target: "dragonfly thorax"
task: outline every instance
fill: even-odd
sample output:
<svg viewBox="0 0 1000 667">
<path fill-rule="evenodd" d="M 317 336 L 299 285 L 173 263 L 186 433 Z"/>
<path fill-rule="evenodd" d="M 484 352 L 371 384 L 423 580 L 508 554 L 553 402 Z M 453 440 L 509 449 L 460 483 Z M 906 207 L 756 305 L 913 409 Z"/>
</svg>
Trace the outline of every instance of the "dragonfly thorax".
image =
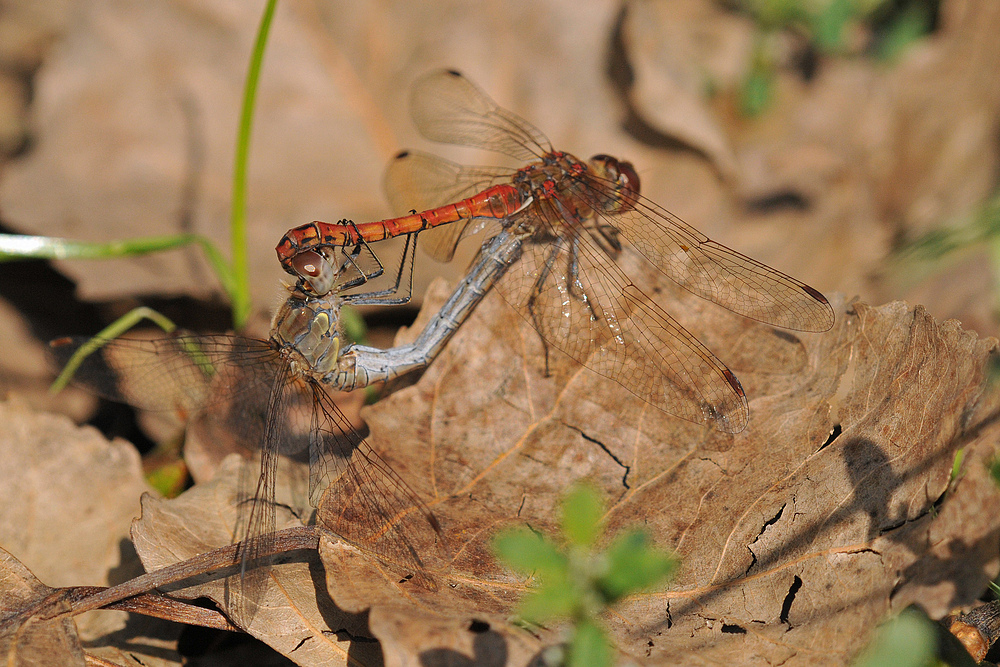
<svg viewBox="0 0 1000 667">
<path fill-rule="evenodd" d="M 322 377 L 335 368 L 338 362 L 343 334 L 339 317 L 340 299 L 334 296 L 305 300 L 292 294 L 275 313 L 271 331 L 271 339 L 299 372 L 315 377 Z"/>
</svg>

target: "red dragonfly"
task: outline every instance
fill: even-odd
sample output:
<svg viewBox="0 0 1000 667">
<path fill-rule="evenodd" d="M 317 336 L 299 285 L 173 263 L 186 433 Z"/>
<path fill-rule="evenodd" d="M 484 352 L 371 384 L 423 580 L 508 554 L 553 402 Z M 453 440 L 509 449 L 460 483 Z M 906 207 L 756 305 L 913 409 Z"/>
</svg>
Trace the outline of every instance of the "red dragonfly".
<svg viewBox="0 0 1000 667">
<path fill-rule="evenodd" d="M 395 207 L 432 211 L 363 225 L 315 222 L 289 231 L 276 248 L 285 270 L 304 279 L 304 287 L 320 295 L 333 269 L 323 253 L 350 245 L 423 230 L 424 248 L 442 262 L 451 259 L 458 242 L 492 220 L 517 239 L 521 246 L 505 255 L 514 266 L 495 283 L 502 296 L 533 325 L 544 341 L 667 413 L 734 433 L 745 429 L 750 414 L 743 389 L 733 373 L 707 348 L 647 296 L 625 274 L 615 261 L 626 244 L 683 288 L 745 317 L 787 329 L 820 333 L 831 328 L 836 318 L 826 298 L 812 287 L 711 240 L 663 208 L 639 195 L 639 177 L 630 163 L 599 154 L 587 162 L 553 148 L 539 129 L 497 104 L 460 73 L 444 69 L 418 79 L 411 95 L 412 116 L 419 131 L 430 140 L 487 149 L 529 163 L 518 169 L 461 166 L 434 156 L 410 151 L 399 154 L 386 173 L 387 192 Z"/>
<path fill-rule="evenodd" d="M 255 489 L 244 489 L 234 537 L 243 537 L 239 586 L 226 611 L 244 628 L 252 621 L 268 583 L 275 526 L 275 489 L 277 457 L 283 455 L 309 462 L 310 503 L 317 508 L 316 523 L 407 576 L 416 584 L 431 589 L 437 586 L 418 555 L 440 547 L 441 532 L 436 518 L 404 481 L 358 433 L 324 388 L 324 376 L 337 364 L 344 338 L 339 317 L 343 302 L 379 303 L 383 294 L 344 295 L 335 291 L 319 299 L 291 288 L 288 297 L 275 314 L 268 340 L 229 334 L 213 335 L 178 333 L 156 339 L 117 339 L 100 341 L 99 349 L 84 359 L 73 380 L 107 398 L 145 409 L 174 411 L 184 418 L 200 412 L 205 415 L 213 436 L 230 440 L 248 456 L 260 451 L 260 472 Z M 64 339 L 52 341 L 53 354 L 62 367 L 82 346 L 91 347 L 92 339 Z"/>
</svg>

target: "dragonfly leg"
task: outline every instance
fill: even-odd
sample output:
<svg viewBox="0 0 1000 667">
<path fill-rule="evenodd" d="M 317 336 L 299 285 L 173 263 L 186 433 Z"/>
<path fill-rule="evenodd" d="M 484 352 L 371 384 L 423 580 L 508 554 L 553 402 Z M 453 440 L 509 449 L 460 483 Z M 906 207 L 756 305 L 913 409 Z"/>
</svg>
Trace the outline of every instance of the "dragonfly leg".
<svg viewBox="0 0 1000 667">
<path fill-rule="evenodd" d="M 417 239 L 417 233 L 412 233 L 405 236 L 404 248 L 396 274 L 394 284 L 386 289 L 367 292 L 363 294 L 343 295 L 344 301 L 356 305 L 400 305 L 410 302 L 412 295 L 412 279 Z M 376 255 L 372 253 L 376 260 L 382 266 Z"/>
<path fill-rule="evenodd" d="M 384 274 L 384 266 L 376 253 L 374 253 L 367 242 L 363 238 L 359 243 L 353 246 L 350 251 L 342 249 L 344 259 L 338 270 L 338 275 L 343 275 L 349 268 L 357 276 L 346 281 L 339 286 L 339 291 L 350 289 L 364 284 Z M 363 251 L 375 262 L 376 268 L 369 271 L 361 264 L 360 258 Z M 355 223 L 351 222 L 350 224 L 356 227 Z"/>
<path fill-rule="evenodd" d="M 542 344 L 544 356 L 544 369 L 545 377 L 550 376 L 549 365 L 548 344 L 543 333 L 543 324 L 539 319 L 535 308 L 536 302 L 552 272 L 552 269 L 561 250 L 563 241 L 561 239 L 553 244 L 532 287 L 531 292 L 526 304 L 533 326 L 538 333 Z"/>
<path fill-rule="evenodd" d="M 598 220 L 597 224 L 591 229 L 587 230 L 591 237 L 595 242 L 611 259 L 616 259 L 623 249 L 619 239 L 620 231 L 617 227 L 602 220 Z"/>
<path fill-rule="evenodd" d="M 590 311 L 592 320 L 596 321 L 600 319 L 595 309 L 592 301 L 586 291 L 579 277 L 579 246 L 580 240 L 578 236 L 574 236 L 570 244 L 567 259 L 567 290 L 569 295 L 577 300 L 585 303 Z"/>
</svg>

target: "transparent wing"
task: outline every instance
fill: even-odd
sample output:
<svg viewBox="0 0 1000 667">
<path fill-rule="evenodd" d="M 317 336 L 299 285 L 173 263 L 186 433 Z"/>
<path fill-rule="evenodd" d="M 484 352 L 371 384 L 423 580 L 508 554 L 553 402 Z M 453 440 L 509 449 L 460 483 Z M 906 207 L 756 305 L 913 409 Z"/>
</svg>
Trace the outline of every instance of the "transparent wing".
<svg viewBox="0 0 1000 667">
<path fill-rule="evenodd" d="M 411 95 L 411 115 L 416 126 L 423 136 L 434 141 L 476 147 L 504 154 L 519 160 L 528 161 L 538 158 L 552 150 L 548 139 L 530 123 L 498 105 L 478 87 L 458 72 L 451 70 L 438 70 L 422 77 L 414 83 Z"/>
<path fill-rule="evenodd" d="M 311 484 L 316 493 L 323 492 L 317 503 L 317 523 L 395 570 L 412 576 L 412 581 L 427 589 L 436 590 L 436 583 L 424 565 L 419 553 L 434 553 L 443 546 L 443 538 L 436 518 L 408 485 L 365 440 L 352 433 L 349 422 L 320 386 L 312 386 L 318 409 L 315 413 L 310 469 L 317 473 Z"/>
<path fill-rule="evenodd" d="M 423 211 L 470 197 L 496 184 L 510 182 L 511 169 L 480 167 L 465 167 L 433 155 L 414 151 L 407 151 L 397 155 L 387 168 L 384 178 L 384 188 L 395 215 L 402 215 L 412 210 Z M 463 221 L 444 225 L 423 231 L 420 236 L 420 246 L 435 260 L 445 262 L 452 260 L 456 246 L 469 230 L 477 228 L 474 221 Z"/>
<path fill-rule="evenodd" d="M 280 361 L 279 353 L 266 341 L 229 335 L 198 335 L 183 332 L 154 339 L 122 338 L 100 341 L 100 348 L 85 358 L 73 377 L 73 382 L 101 396 L 146 410 L 173 411 L 184 420 L 207 406 L 216 406 L 213 411 L 217 415 L 238 415 L 229 426 L 245 441 L 259 444 L 262 440 L 264 414 L 251 411 L 251 406 L 266 399 L 273 376 L 273 366 Z M 50 354 L 57 366 L 61 369 L 79 348 L 91 344 L 91 338 L 78 337 L 54 340 L 50 345 Z"/>
<path fill-rule="evenodd" d="M 501 278 L 496 288 L 518 313 L 522 314 L 548 343 L 599 374 L 612 379 L 637 396 L 665 412 L 694 422 L 709 423 L 726 432 L 740 432 L 746 425 L 749 413 L 746 399 L 737 379 L 705 346 L 641 292 L 597 245 L 580 238 L 578 243 L 564 237 L 553 243 L 525 243 L 519 263 Z M 556 211 L 539 208 L 545 225 L 555 228 Z"/>
<path fill-rule="evenodd" d="M 601 203 L 615 196 L 611 185 L 592 176 L 578 191 L 589 207 L 655 267 L 685 289 L 741 315 L 769 324 L 792 330 L 819 332 L 832 328 L 835 318 L 832 308 L 822 294 L 800 281 L 710 239 L 665 209 L 645 198 L 636 195 L 634 208 L 616 213 L 601 213 Z"/>
<path fill-rule="evenodd" d="M 266 401 L 257 407 L 265 414 L 260 451 L 260 467 L 253 495 L 241 494 L 237 525 L 239 530 L 245 527 L 244 535 L 236 534 L 241 540 L 238 555 L 240 566 L 239 590 L 235 600 L 230 598 L 229 610 L 238 624 L 245 628 L 249 627 L 266 592 L 275 555 L 272 550 L 275 542 L 277 468 L 279 451 L 292 455 L 307 449 L 309 434 L 296 429 L 295 406 L 305 406 L 301 383 L 292 382 L 290 367 L 286 364 L 275 364 L 270 367 L 272 375 Z"/>
<path fill-rule="evenodd" d="M 665 209 L 637 194 L 634 206 L 608 214 L 606 204 L 622 197 L 614 185 L 591 174 L 585 179 L 556 185 L 569 197 L 567 210 L 577 210 L 583 200 L 653 265 L 684 288 L 737 313 L 775 326 L 802 331 L 826 331 L 834 324 L 834 314 L 825 297 L 808 285 L 709 239 Z M 413 92 L 413 116 L 423 135 L 438 141 L 485 148 L 529 161 L 552 149 L 544 136 L 531 124 L 499 106 L 467 78 L 453 71 L 435 71 L 416 81 Z M 409 169 L 425 173 L 411 178 L 414 188 L 423 187 L 447 194 L 461 192 L 458 184 L 477 184 L 473 174 L 486 172 L 480 169 L 470 170 L 449 163 L 437 164 L 423 157 Z M 442 248 L 452 248 L 462 236 L 461 231 L 450 230 Z M 443 251 L 434 256 L 451 257 Z M 457 186 L 449 191 L 449 182 Z M 448 198 L 433 205 L 453 200 Z"/>
<path fill-rule="evenodd" d="M 184 333 L 156 339 L 116 339 L 104 341 L 99 349 L 85 359 L 74 376 L 75 382 L 107 398 L 148 410 L 175 411 L 184 420 L 203 410 L 217 429 L 213 433 L 225 434 L 232 445 L 248 454 L 260 451 L 260 474 L 254 479 L 245 473 L 239 488 L 235 538 L 242 541 L 239 553 L 240 572 L 235 593 L 229 584 L 228 609 L 236 622 L 246 627 L 254 616 L 265 591 L 273 558 L 271 554 L 275 521 L 275 470 L 278 453 L 291 456 L 308 448 L 308 434 L 296 433 L 292 426 L 290 405 L 302 396 L 290 380 L 290 367 L 267 341 L 228 335 L 199 335 Z M 91 342 L 87 337 L 54 341 L 50 348 L 57 363 L 62 366 L 78 348 Z"/>
</svg>

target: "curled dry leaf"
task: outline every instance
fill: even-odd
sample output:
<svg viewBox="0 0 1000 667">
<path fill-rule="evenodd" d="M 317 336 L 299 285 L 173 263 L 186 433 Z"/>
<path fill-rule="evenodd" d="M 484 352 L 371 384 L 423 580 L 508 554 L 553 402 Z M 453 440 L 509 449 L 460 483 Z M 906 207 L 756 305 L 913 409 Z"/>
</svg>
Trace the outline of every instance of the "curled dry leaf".
<svg viewBox="0 0 1000 667">
<path fill-rule="evenodd" d="M 137 567 L 135 556 L 127 545 L 129 523 L 139 509 L 139 496 L 149 488 L 144 484 L 139 456 L 132 446 L 120 439 L 109 442 L 91 427 L 78 428 L 66 417 L 33 411 L 17 399 L 0 404 L 0 422 L 3 434 L 3 455 L 0 459 L 0 544 L 24 563 L 23 567 L 9 556 L 10 570 L 0 593 L 8 600 L 19 600 L 17 611 L 33 600 L 16 596 L 29 581 L 17 573 L 19 567 L 33 580 L 27 568 L 54 586 L 117 584 L 128 577 L 130 570 Z M 72 630 L 72 641 L 77 647 L 81 638 L 89 653 L 96 646 L 105 655 L 127 645 L 131 638 L 117 632 L 125 626 L 125 615 L 118 612 L 96 612 L 71 619 L 42 624 L 62 640 L 70 641 L 67 628 Z M 63 663 L 55 657 L 62 655 L 44 636 L 33 637 L 33 630 L 20 629 L 17 642 L 47 658 L 37 664 L 72 664 L 69 654 Z M 145 643 L 131 644 L 128 649 L 151 665 L 164 664 L 174 645 L 169 641 L 156 649 L 157 657 L 148 656 Z M 54 590 L 35 583 L 38 600 Z M 164 628 L 148 624 L 143 628 L 153 634 L 162 633 Z"/>
<path fill-rule="evenodd" d="M 322 592 L 323 573 L 315 553 L 298 553 L 297 557 L 272 567 L 266 593 L 247 631 L 301 665 L 346 665 L 349 648 L 353 658 L 359 651 L 365 656 L 366 646 L 352 647 L 349 641 L 339 638 L 337 633 L 343 631 L 353 636 L 365 635 L 364 620 L 339 611 Z M 144 496 L 141 517 L 134 522 L 132 532 L 134 544 L 147 570 L 152 571 L 232 543 L 237 522 L 237 502 L 244 462 L 238 455 L 226 458 L 212 481 L 194 487 L 172 501 Z M 282 460 L 278 468 L 276 495 L 279 506 L 276 528 L 280 529 L 302 525 L 308 514 L 304 500 L 308 494 L 308 470 L 303 466 Z M 213 599 L 224 612 L 239 590 L 237 567 L 189 586 L 163 589 L 175 596 L 191 599 L 204 596 Z M 369 644 L 368 651 L 378 648 Z"/>
<path fill-rule="evenodd" d="M 331 596 L 339 606 L 356 612 L 371 606 L 375 635 L 398 642 L 390 628 L 423 617 L 428 624 L 468 624 L 479 618 L 504 636 L 512 656 L 515 644 L 539 645 L 504 622 L 529 584 L 500 568 L 489 553 L 488 540 L 500 527 L 517 522 L 554 533 L 559 498 L 570 483 L 584 476 L 603 489 L 608 503 L 607 534 L 642 524 L 661 546 L 677 549 L 683 564 L 678 578 L 664 588 L 629 598 L 608 620 L 616 644 L 627 655 L 689 664 L 757 661 L 790 664 L 846 664 L 885 614 L 926 585 L 947 586 L 949 606 L 976 597 L 996 567 L 997 512 L 981 512 L 972 505 L 996 505 L 995 493 L 977 467 L 992 449 L 995 415 L 986 403 L 984 365 L 997 343 L 962 330 L 956 321 L 937 323 L 925 310 L 896 303 L 877 308 L 835 300 L 838 320 L 833 330 L 819 336 L 774 330 L 687 297 L 673 312 L 737 371 L 750 400 L 751 426 L 731 436 L 651 410 L 617 385 L 567 363 L 550 349 L 548 377 L 536 333 L 497 296 L 492 294 L 418 383 L 373 407 L 368 415 L 373 445 L 422 493 L 442 524 L 444 542 L 420 554 L 438 585 L 433 591 L 401 579 L 396 572 L 331 539 L 320 543 Z M 952 494 L 944 497 L 957 449 L 969 451 L 969 469 Z M 669 305 L 679 304 L 670 286 L 653 281 L 649 287 Z M 474 655 L 455 638 L 443 638 L 439 649 Z M 429 313 L 448 293 L 440 284 L 427 299 Z M 538 636 L 543 644 L 560 641 L 560 635 L 548 629 Z M 424 641 L 412 641 L 413 651 L 426 651 Z M 946 567 L 941 548 L 950 545 Z"/>
<path fill-rule="evenodd" d="M 41 667 L 54 664 L 82 667 L 86 662 L 73 619 L 68 616 L 50 621 L 27 613 L 57 591 L 40 582 L 29 570 L 6 551 L 0 550 L 0 654 L 5 664 L 15 667 Z M 69 603 L 64 600 L 55 607 L 45 606 L 46 612 L 69 610 Z"/>
<path fill-rule="evenodd" d="M 635 80 L 629 91 L 629 99 L 637 116 L 663 137 L 669 137 L 685 144 L 707 156 L 722 177 L 732 181 L 737 175 L 736 158 L 718 119 L 711 111 L 707 89 L 719 83 L 713 79 L 719 75 L 725 80 L 746 68 L 753 37 L 751 24 L 743 18 L 700 0 L 669 3 L 627 2 L 621 29 L 624 45 Z"/>
<path fill-rule="evenodd" d="M 122 566 L 122 541 L 128 538 L 128 524 L 138 511 L 140 497 L 148 488 L 144 482 L 138 452 L 123 440 L 108 441 L 91 427 L 79 428 L 66 417 L 32 411 L 20 401 L 0 402 L 0 422 L 3 434 L 3 455 L 0 459 L 0 544 L 45 581 L 54 586 L 87 585 L 109 585 L 110 569 Z"/>
</svg>

